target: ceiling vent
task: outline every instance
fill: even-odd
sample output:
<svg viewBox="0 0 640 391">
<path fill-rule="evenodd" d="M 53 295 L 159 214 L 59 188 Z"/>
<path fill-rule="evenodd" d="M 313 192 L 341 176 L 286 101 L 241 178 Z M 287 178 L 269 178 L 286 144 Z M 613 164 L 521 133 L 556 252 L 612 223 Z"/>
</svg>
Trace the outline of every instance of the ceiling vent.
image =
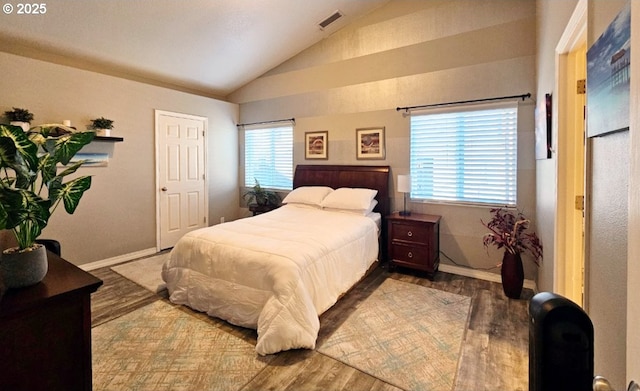
<svg viewBox="0 0 640 391">
<path fill-rule="evenodd" d="M 342 12 L 338 10 L 336 10 L 336 11 L 319 23 L 318 22 L 319 29 L 324 30 L 330 25 L 339 19 L 343 16 Z"/>
</svg>

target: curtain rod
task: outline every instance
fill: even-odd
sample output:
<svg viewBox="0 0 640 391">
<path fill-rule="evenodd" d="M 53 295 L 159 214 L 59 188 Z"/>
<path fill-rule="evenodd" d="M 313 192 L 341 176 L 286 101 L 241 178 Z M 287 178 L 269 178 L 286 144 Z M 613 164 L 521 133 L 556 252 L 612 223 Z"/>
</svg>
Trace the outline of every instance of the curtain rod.
<svg viewBox="0 0 640 391">
<path fill-rule="evenodd" d="M 293 122 L 294 126 L 295 124 L 295 118 L 290 118 L 288 119 L 282 119 L 278 120 L 266 121 L 250 123 L 244 123 L 235 125 L 238 127 L 241 127 L 253 125 L 257 125 L 274 123 L 283 122 Z"/>
<path fill-rule="evenodd" d="M 407 111 L 414 109 L 436 107 L 450 105 L 462 104 L 482 102 L 486 101 L 501 100 L 507 99 L 520 98 L 524 101 L 527 98 L 531 98 L 531 93 L 526 93 L 526 94 L 507 96 L 480 99 L 461 101 L 443 103 L 423 105 L 416 106 L 402 107 L 397 107 L 396 110 L 399 111 L 403 110 Z"/>
</svg>

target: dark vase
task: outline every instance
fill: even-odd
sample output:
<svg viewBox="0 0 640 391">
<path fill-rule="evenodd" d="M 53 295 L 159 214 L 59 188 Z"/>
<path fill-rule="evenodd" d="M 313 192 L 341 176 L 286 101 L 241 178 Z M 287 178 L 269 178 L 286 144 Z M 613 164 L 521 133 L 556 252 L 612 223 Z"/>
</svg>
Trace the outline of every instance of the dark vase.
<svg viewBox="0 0 640 391">
<path fill-rule="evenodd" d="M 505 250 L 501 270 L 502 283 L 504 292 L 507 297 L 515 299 L 519 299 L 522 292 L 524 280 L 524 273 L 523 266 L 520 254 L 513 254 Z"/>
</svg>

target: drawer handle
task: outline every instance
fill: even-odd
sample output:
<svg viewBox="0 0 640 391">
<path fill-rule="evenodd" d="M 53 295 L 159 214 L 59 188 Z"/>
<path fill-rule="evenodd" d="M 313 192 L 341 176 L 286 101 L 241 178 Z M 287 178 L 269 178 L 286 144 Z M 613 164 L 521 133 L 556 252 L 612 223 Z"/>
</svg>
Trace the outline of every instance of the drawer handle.
<svg viewBox="0 0 640 391">
<path fill-rule="evenodd" d="M 407 235 L 408 237 L 412 237 L 413 235 L 414 234 L 410 231 L 408 231 Z"/>
<path fill-rule="evenodd" d="M 413 255 L 411 251 L 408 253 L 408 258 L 413 258 Z"/>
</svg>

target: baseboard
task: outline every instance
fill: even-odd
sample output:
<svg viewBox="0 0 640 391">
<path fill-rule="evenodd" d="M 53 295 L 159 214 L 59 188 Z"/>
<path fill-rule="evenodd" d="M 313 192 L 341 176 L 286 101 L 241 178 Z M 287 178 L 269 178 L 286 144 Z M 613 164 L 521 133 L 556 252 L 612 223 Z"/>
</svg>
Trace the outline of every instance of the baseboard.
<svg viewBox="0 0 640 391">
<path fill-rule="evenodd" d="M 108 267 L 117 264 L 143 257 L 152 255 L 157 253 L 156 247 L 147 249 L 131 253 L 125 254 L 110 258 L 85 264 L 79 266 L 82 270 L 88 271 L 104 267 Z"/>
<path fill-rule="evenodd" d="M 452 265 L 440 263 L 439 268 L 440 271 L 453 274 L 474 278 L 494 282 L 501 283 L 501 277 L 499 274 L 468 268 Z M 532 289 L 535 292 L 537 292 L 537 287 L 535 281 L 531 280 L 525 279 L 524 284 L 524 288 Z"/>
</svg>

